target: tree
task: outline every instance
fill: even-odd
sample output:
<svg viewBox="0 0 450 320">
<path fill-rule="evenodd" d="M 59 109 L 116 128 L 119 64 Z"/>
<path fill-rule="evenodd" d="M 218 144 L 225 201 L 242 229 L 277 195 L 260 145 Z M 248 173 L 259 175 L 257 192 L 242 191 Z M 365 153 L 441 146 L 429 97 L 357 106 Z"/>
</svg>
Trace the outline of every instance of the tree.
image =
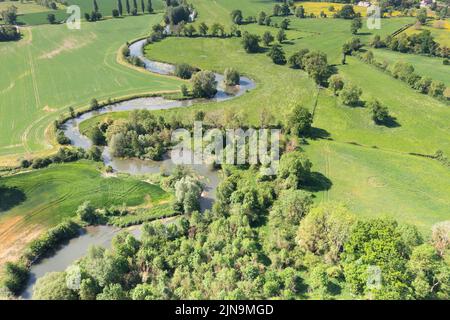
<svg viewBox="0 0 450 320">
<path fill-rule="evenodd" d="M 141 0 L 141 9 L 143 15 L 145 12 L 145 5 L 144 0 Z"/>
<path fill-rule="evenodd" d="M 95 208 L 91 205 L 89 201 L 85 201 L 82 205 L 79 206 L 76 212 L 76 214 L 80 220 L 81 220 L 90 224 L 94 224 L 97 223 L 97 219 L 98 217 L 96 213 Z"/>
<path fill-rule="evenodd" d="M 318 84 L 324 82 L 328 76 L 329 72 L 328 68 L 327 57 L 325 53 L 320 52 L 316 51 L 317 52 L 311 52 L 304 56 L 304 62 L 305 69 L 310 77 Z"/>
<path fill-rule="evenodd" d="M 118 0 L 118 5 L 117 3 L 118 7 L 117 9 L 118 11 L 120 16 L 124 15 L 123 14 L 122 0 Z"/>
<path fill-rule="evenodd" d="M 201 23 L 200 23 L 199 27 L 199 31 L 200 35 L 205 36 L 208 34 L 208 29 L 209 29 L 207 25 L 203 22 Z"/>
<path fill-rule="evenodd" d="M 243 20 L 242 10 L 234 10 L 231 12 L 231 16 L 232 22 L 239 25 L 242 24 Z"/>
<path fill-rule="evenodd" d="M 270 49 L 268 53 L 268 55 L 272 60 L 275 64 L 283 65 L 286 64 L 286 60 L 284 52 L 281 46 L 277 44 L 274 44 Z"/>
<path fill-rule="evenodd" d="M 421 8 L 418 12 L 416 17 L 417 21 L 421 23 L 421 24 L 425 24 L 427 20 L 427 9 L 425 8 Z"/>
<path fill-rule="evenodd" d="M 336 16 L 337 17 L 345 19 L 352 19 L 354 18 L 356 14 L 355 13 L 352 5 L 345 4 L 337 13 Z"/>
<path fill-rule="evenodd" d="M 277 175 L 280 185 L 285 189 L 297 189 L 309 181 L 311 176 L 311 169 L 312 165 L 308 158 L 306 158 L 305 154 L 298 151 L 286 153 L 281 156 Z"/>
<path fill-rule="evenodd" d="M 128 16 L 130 13 L 130 5 L 129 0 L 126 0 L 126 9 Z"/>
<path fill-rule="evenodd" d="M 329 88 L 334 92 L 332 93 L 336 96 L 338 93 L 338 92 L 342 90 L 344 86 L 344 82 L 342 77 L 340 75 L 336 74 L 335 74 L 331 76 L 328 81 L 329 83 Z"/>
<path fill-rule="evenodd" d="M 146 9 L 148 13 L 153 13 L 154 10 L 152 4 L 152 0 L 147 0 L 147 5 Z"/>
<path fill-rule="evenodd" d="M 224 74 L 224 84 L 227 86 L 235 86 L 240 84 L 240 75 L 238 71 L 232 68 L 226 68 Z"/>
<path fill-rule="evenodd" d="M 224 26 L 218 23 L 214 23 L 211 27 L 210 34 L 211 32 L 211 36 L 216 37 L 218 36 L 223 37 L 225 34 Z"/>
<path fill-rule="evenodd" d="M 357 17 L 353 19 L 351 23 L 351 33 L 353 34 L 357 34 L 358 30 L 362 28 L 362 21 L 360 17 Z"/>
<path fill-rule="evenodd" d="M 289 62 L 290 67 L 296 69 L 304 69 L 304 64 L 303 62 L 305 55 L 309 53 L 309 49 L 305 49 L 307 48 L 303 49 L 302 49 L 295 53 L 290 57 L 288 62 Z"/>
<path fill-rule="evenodd" d="M 434 97 L 442 97 L 446 88 L 445 84 L 443 82 L 435 80 L 433 80 L 430 85 L 429 89 L 428 94 Z"/>
<path fill-rule="evenodd" d="M 199 98 L 213 98 L 217 91 L 216 87 L 217 83 L 215 79 L 215 74 L 210 71 L 200 71 L 193 76 L 191 82 L 192 80 L 192 92 L 194 97 Z"/>
<path fill-rule="evenodd" d="M 19 29 L 14 26 L 6 25 L 0 25 L 0 42 L 3 41 L 9 41 L 16 40 L 20 39 L 20 32 L 17 30 Z"/>
<path fill-rule="evenodd" d="M 305 136 L 309 135 L 312 127 L 313 117 L 309 110 L 298 104 L 292 108 L 292 109 L 287 118 L 286 126 L 290 133 L 300 137 L 301 136 Z"/>
<path fill-rule="evenodd" d="M 178 207 L 182 208 L 184 213 L 191 213 L 200 209 L 200 200 L 202 191 L 202 187 L 200 183 L 196 180 L 190 176 L 186 176 L 181 179 L 175 183 L 175 190 L 176 200 Z"/>
<path fill-rule="evenodd" d="M 263 11 L 261 11 L 258 16 L 258 24 L 260 25 L 264 25 L 265 23 L 266 17 L 267 19 L 267 14 Z"/>
<path fill-rule="evenodd" d="M 114 18 L 118 18 L 120 15 L 119 10 L 115 9 L 112 10 L 112 15 Z"/>
<path fill-rule="evenodd" d="M 260 49 L 259 43 L 261 40 L 259 36 L 254 34 L 251 34 L 247 32 L 244 32 L 242 39 L 242 43 L 244 48 L 247 53 L 255 53 L 259 51 Z"/>
<path fill-rule="evenodd" d="M 271 42 L 275 41 L 274 40 L 274 38 L 270 31 L 266 31 L 263 35 L 262 39 L 265 46 L 269 46 Z"/>
<path fill-rule="evenodd" d="M 6 262 L 4 272 L 4 279 L 3 284 L 11 293 L 15 295 L 19 295 L 25 287 L 29 278 L 29 272 L 25 264 L 20 263 Z"/>
<path fill-rule="evenodd" d="M 327 203 L 311 209 L 310 211 L 300 223 L 297 235 L 297 240 L 299 245 L 305 252 L 309 252 L 315 255 L 323 257 L 329 263 L 337 263 L 340 259 L 340 255 L 349 236 L 356 219 L 343 204 Z"/>
<path fill-rule="evenodd" d="M 314 296 L 318 299 L 327 299 L 329 294 L 329 288 L 331 284 L 327 271 L 327 266 L 321 263 L 320 263 L 315 266 L 311 269 L 309 276 L 309 287 L 312 292 L 313 296 Z"/>
<path fill-rule="evenodd" d="M 443 257 L 445 253 L 446 250 L 450 248 L 450 221 L 444 221 L 433 225 L 432 230 L 432 239 L 431 241 L 440 256 Z"/>
<path fill-rule="evenodd" d="M 297 7 L 295 11 L 295 16 L 299 18 L 305 18 L 305 11 L 303 6 L 301 5 Z"/>
<path fill-rule="evenodd" d="M 362 89 L 357 86 L 353 84 L 349 83 L 345 85 L 340 94 L 340 97 L 343 104 L 351 106 L 356 106 L 359 102 L 360 104 L 360 97 L 362 93 Z"/>
<path fill-rule="evenodd" d="M 98 146 L 102 146 L 106 144 L 106 140 L 104 135 L 103 133 L 98 126 L 94 126 L 90 134 L 90 138 L 93 144 L 94 145 Z"/>
<path fill-rule="evenodd" d="M 281 15 L 281 6 L 279 4 L 275 4 L 273 8 L 273 16 L 277 16 Z"/>
<path fill-rule="evenodd" d="M 195 71 L 196 71 L 196 69 L 188 64 L 184 63 L 180 63 L 182 64 L 177 64 L 175 68 L 174 74 L 178 77 L 182 79 L 190 79 Z"/>
<path fill-rule="evenodd" d="M 287 30 L 289 26 L 290 22 L 290 20 L 288 19 L 283 19 L 281 23 L 280 24 L 280 28 L 284 30 Z"/>
<path fill-rule="evenodd" d="M 47 20 L 50 24 L 54 24 L 56 21 L 56 16 L 53 14 L 48 14 L 47 16 Z"/>
<path fill-rule="evenodd" d="M 410 286 L 411 280 L 410 276 L 406 271 L 406 267 L 408 259 L 407 253 L 409 249 L 404 242 L 400 233 L 397 222 L 389 219 L 373 219 L 364 221 L 358 221 L 352 229 L 351 233 L 348 240 L 344 245 L 342 257 L 342 263 L 346 280 L 352 293 L 376 299 L 407 299 L 412 297 L 412 290 Z"/>
<path fill-rule="evenodd" d="M 380 103 L 378 99 L 373 99 L 368 102 L 368 106 L 371 111 L 372 115 L 372 119 L 376 124 L 380 124 L 384 123 L 389 119 L 389 115 L 388 108 Z"/>
<path fill-rule="evenodd" d="M 285 32 L 283 29 L 280 29 L 277 34 L 277 40 L 280 44 L 284 42 L 283 41 L 287 39 Z"/>
<path fill-rule="evenodd" d="M 98 294 L 96 298 L 98 300 L 128 300 L 128 297 L 126 292 L 119 283 L 114 283 L 116 284 L 109 284 L 104 288 L 102 293 Z"/>
<path fill-rule="evenodd" d="M 96 0 L 93 0 L 93 4 L 94 12 L 99 12 L 99 8 Z"/>
<path fill-rule="evenodd" d="M 408 263 L 407 267 L 413 278 L 412 285 L 413 286 L 416 299 L 437 299 L 448 300 L 450 297 L 450 267 L 445 262 L 437 253 L 435 249 L 429 244 L 423 244 L 414 248 Z"/>
<path fill-rule="evenodd" d="M 2 18 L 5 24 L 10 25 L 15 25 L 17 22 L 17 7 L 13 6 L 9 6 L 6 10 L 0 12 Z"/>
<path fill-rule="evenodd" d="M 46 274 L 42 277 L 38 279 L 33 289 L 33 299 L 38 300 L 76 300 L 77 296 L 75 292 L 68 288 L 66 282 L 66 272 L 51 272 Z"/>
</svg>

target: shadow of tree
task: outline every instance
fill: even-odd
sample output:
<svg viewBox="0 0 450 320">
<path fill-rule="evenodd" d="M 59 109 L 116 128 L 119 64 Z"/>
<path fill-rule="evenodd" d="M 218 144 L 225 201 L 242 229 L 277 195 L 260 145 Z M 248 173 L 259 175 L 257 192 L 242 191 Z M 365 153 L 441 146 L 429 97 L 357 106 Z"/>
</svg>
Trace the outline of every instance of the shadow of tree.
<svg viewBox="0 0 450 320">
<path fill-rule="evenodd" d="M 313 192 L 325 191 L 331 189 L 332 185 L 332 181 L 322 174 L 323 173 L 317 172 L 312 172 L 310 178 L 307 182 L 301 185 L 302 189 L 305 189 L 306 191 Z"/>
<path fill-rule="evenodd" d="M 330 133 L 326 130 L 321 128 L 313 127 L 310 130 L 309 134 L 309 138 L 314 140 L 321 139 L 330 139 Z"/>
<path fill-rule="evenodd" d="M 24 192 L 16 187 L 10 187 L 0 186 L 0 212 L 9 210 L 10 209 L 26 200 L 26 196 Z"/>
<path fill-rule="evenodd" d="M 397 118 L 392 116 L 388 116 L 387 118 L 380 122 L 377 122 L 377 125 L 382 125 L 386 127 L 391 128 L 400 127 L 401 125 L 397 120 Z"/>
</svg>

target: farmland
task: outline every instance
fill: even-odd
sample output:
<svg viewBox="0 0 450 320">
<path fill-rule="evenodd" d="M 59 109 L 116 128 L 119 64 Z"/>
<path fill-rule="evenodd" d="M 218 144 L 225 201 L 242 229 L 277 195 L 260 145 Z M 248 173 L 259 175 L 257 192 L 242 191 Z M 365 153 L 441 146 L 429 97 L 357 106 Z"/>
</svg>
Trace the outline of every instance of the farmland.
<svg viewBox="0 0 450 320">
<path fill-rule="evenodd" d="M 170 196 L 158 187 L 141 181 L 125 177 L 103 177 L 99 166 L 92 162 L 84 161 L 71 164 L 56 165 L 43 169 L 2 178 L 2 187 L 10 191 L 2 195 L 0 211 L 0 265 L 8 260 L 14 260 L 20 253 L 24 246 L 47 229 L 54 226 L 69 217 L 74 217 L 77 207 L 85 201 L 90 201 L 94 205 L 100 207 L 108 207 L 112 205 L 125 205 L 132 206 L 157 204 Z"/>
<path fill-rule="evenodd" d="M 0 111 L 2 115 L 0 126 L 0 163 L 11 163 L 10 159 L 17 159 L 17 155 L 38 151 L 51 150 L 51 141 L 45 139 L 46 129 L 62 112 L 67 112 L 69 107 L 80 108 L 87 105 L 92 98 L 103 99 L 125 96 L 132 94 L 178 90 L 180 82 L 175 79 L 139 72 L 117 63 L 117 51 L 127 41 L 146 34 L 150 26 L 161 19 L 161 15 L 151 15 L 116 20 L 110 20 L 99 23 L 83 23 L 80 30 L 68 31 L 65 25 L 44 25 L 24 30 L 24 39 L 14 44 L 0 43 L 0 53 L 2 61 L 2 74 L 8 76 L 0 78 Z"/>
</svg>

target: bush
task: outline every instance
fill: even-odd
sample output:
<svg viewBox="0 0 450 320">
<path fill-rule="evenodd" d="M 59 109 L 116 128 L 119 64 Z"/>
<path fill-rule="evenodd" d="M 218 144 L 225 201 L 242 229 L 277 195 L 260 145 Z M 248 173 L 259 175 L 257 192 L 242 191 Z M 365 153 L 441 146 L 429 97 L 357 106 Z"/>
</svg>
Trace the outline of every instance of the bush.
<svg viewBox="0 0 450 320">
<path fill-rule="evenodd" d="M 78 207 L 78 208 L 76 212 L 77 216 L 80 220 L 89 224 L 96 224 L 102 221 L 103 220 L 101 216 L 97 213 L 95 208 L 91 205 L 89 201 L 87 201 Z"/>
<path fill-rule="evenodd" d="M 446 87 L 444 83 L 440 81 L 435 80 L 431 82 L 429 89 L 428 94 L 434 97 L 442 97 L 446 88 Z"/>
<path fill-rule="evenodd" d="M 180 64 L 176 65 L 175 72 L 174 72 L 176 76 L 182 79 L 190 79 L 196 70 L 195 68 L 185 63 Z"/>
<path fill-rule="evenodd" d="M 304 136 L 310 134 L 313 119 L 312 115 L 309 110 L 305 108 L 300 105 L 296 105 L 292 110 L 287 120 L 287 128 L 289 129 L 290 133 L 299 136 Z"/>
<path fill-rule="evenodd" d="M 112 16 L 115 18 L 119 17 L 120 15 L 118 10 L 117 9 L 113 9 L 112 12 Z"/>
<path fill-rule="evenodd" d="M 232 86 L 239 85 L 240 83 L 240 73 L 236 70 L 232 68 L 227 68 L 224 72 L 224 84 L 227 86 Z"/>
<path fill-rule="evenodd" d="M 389 117 L 388 107 L 382 105 L 378 100 L 375 99 L 368 102 L 368 106 L 371 111 L 372 115 L 372 120 L 377 124 L 381 124 L 387 121 Z"/>
<path fill-rule="evenodd" d="M 194 97 L 199 98 L 213 98 L 217 91 L 216 86 L 217 84 L 214 73 L 210 71 L 201 71 L 197 73 L 192 77 L 192 92 Z"/>
<path fill-rule="evenodd" d="M 57 142 L 62 145 L 68 145 L 72 142 L 71 141 L 68 137 L 66 137 L 63 131 L 61 130 L 57 130 L 56 135 Z"/>
<path fill-rule="evenodd" d="M 272 60 L 275 64 L 283 65 L 286 64 L 286 60 L 284 52 L 281 46 L 277 44 L 274 44 L 270 49 L 268 55 Z"/>
<path fill-rule="evenodd" d="M 288 62 L 290 67 L 296 69 L 304 69 L 303 58 L 309 53 L 309 49 L 301 49 L 301 50 L 295 53 L 290 57 Z"/>
<path fill-rule="evenodd" d="M 29 275 L 29 271 L 25 264 L 19 263 L 7 262 L 5 265 L 5 272 L 3 284 L 7 289 L 15 295 L 19 295 L 25 287 L 28 281 Z"/>
<path fill-rule="evenodd" d="M 255 53 L 259 51 L 260 49 L 259 43 L 261 40 L 259 36 L 254 34 L 251 34 L 247 32 L 244 32 L 242 39 L 242 43 L 244 48 L 247 53 Z"/>
<path fill-rule="evenodd" d="M 64 242 L 75 237 L 79 235 L 80 226 L 72 220 L 67 221 L 63 222 L 54 227 L 50 229 L 44 234 L 37 239 L 31 242 L 29 246 L 26 250 L 24 254 L 25 259 L 32 263 L 43 256 L 54 251 L 57 248 Z"/>
<path fill-rule="evenodd" d="M 357 86 L 352 84 L 348 84 L 347 86 L 346 84 L 340 94 L 340 98 L 341 98 L 343 104 L 351 106 L 356 106 L 360 101 L 360 97 L 362 93 L 362 89 Z"/>
</svg>

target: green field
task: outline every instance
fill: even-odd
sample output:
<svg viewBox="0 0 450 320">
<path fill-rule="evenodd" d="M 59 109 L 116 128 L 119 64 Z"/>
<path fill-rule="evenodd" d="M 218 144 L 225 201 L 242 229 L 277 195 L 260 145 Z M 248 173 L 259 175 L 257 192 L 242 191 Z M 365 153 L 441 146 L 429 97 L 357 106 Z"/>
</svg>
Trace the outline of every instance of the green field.
<svg viewBox="0 0 450 320">
<path fill-rule="evenodd" d="M 157 186 L 131 178 L 123 177 L 103 177 L 98 164 L 87 161 L 82 161 L 76 163 L 53 165 L 47 168 L 0 178 L 0 186 L 9 188 L 7 199 L 1 199 L 0 216 L 0 263 L 13 259 L 23 246 L 28 242 L 39 235 L 42 231 L 59 223 L 65 218 L 73 217 L 78 206 L 85 201 L 90 201 L 96 207 L 108 207 L 112 205 L 123 205 L 132 206 L 157 204 L 168 199 L 169 195 Z"/>
<path fill-rule="evenodd" d="M 445 83 L 447 87 L 450 87 L 450 66 L 443 65 L 442 58 L 424 56 L 413 54 L 402 53 L 394 51 L 382 49 L 373 50 L 376 60 L 381 62 L 386 61 L 390 64 L 392 64 L 400 60 L 411 64 L 414 68 L 417 73 L 424 76 L 427 76 L 435 80 L 441 81 Z"/>
<path fill-rule="evenodd" d="M 105 17 L 112 16 L 112 10 L 117 9 L 117 5 L 118 1 L 116 0 L 96 0 L 99 8 L 99 12 Z M 84 13 L 90 13 L 94 11 L 93 0 L 68 0 L 69 5 L 77 5 L 81 8 L 81 12 L 84 19 Z M 163 0 L 152 0 L 152 5 L 154 10 L 157 11 L 162 10 L 164 7 Z M 141 4 L 140 0 L 137 1 L 138 9 L 138 13 L 141 14 Z M 126 1 L 122 1 L 123 7 L 123 14 L 126 15 L 126 4 L 125 6 Z M 131 10 L 133 7 L 133 1 L 130 1 Z M 147 2 L 145 0 L 145 5 Z"/>
<path fill-rule="evenodd" d="M 16 160 L 19 154 L 45 150 L 50 148 L 49 141 L 45 139 L 46 128 L 63 112 L 71 106 L 77 108 L 87 105 L 92 98 L 103 99 L 147 92 L 178 90 L 181 82 L 177 79 L 149 74 L 118 64 L 116 60 L 119 48 L 128 40 L 147 34 L 151 26 L 161 20 L 162 15 L 147 15 L 122 19 L 104 21 L 97 23 L 82 23 L 81 30 L 68 30 L 65 25 L 42 25 L 23 30 L 24 38 L 16 43 L 0 43 L 0 58 L 2 62 L 2 77 L 0 77 L 0 112 L 2 119 L 0 123 L 0 158 L 5 155 Z"/>
<path fill-rule="evenodd" d="M 20 15 L 31 13 L 33 13 L 49 11 L 49 9 L 43 6 L 39 5 L 32 1 L 25 1 L 21 2 L 17 1 L 2 1 L 4 2 L 0 2 L 0 11 L 6 10 L 8 8 L 14 5 L 17 9 L 17 14 Z"/>
</svg>

